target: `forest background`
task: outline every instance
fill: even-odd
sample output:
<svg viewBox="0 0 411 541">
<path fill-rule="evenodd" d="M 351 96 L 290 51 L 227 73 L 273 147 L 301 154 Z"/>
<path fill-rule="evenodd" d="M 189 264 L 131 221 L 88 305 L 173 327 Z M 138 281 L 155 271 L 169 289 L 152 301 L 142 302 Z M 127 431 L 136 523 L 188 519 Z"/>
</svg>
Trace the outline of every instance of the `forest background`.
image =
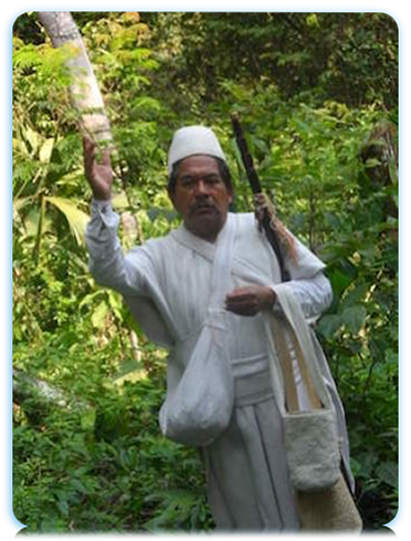
<svg viewBox="0 0 411 541">
<path fill-rule="evenodd" d="M 346 408 L 358 502 L 366 529 L 377 530 L 394 517 L 398 506 L 398 69 L 398 28 L 390 16 L 374 13 L 185 13 L 75 12 L 74 17 L 81 32 L 103 94 L 117 149 L 115 207 L 121 215 L 121 240 L 125 249 L 150 237 L 162 235 L 179 223 L 166 195 L 166 152 L 174 129 L 188 123 L 205 123 L 216 129 L 235 175 L 236 211 L 252 210 L 252 201 L 232 136 L 230 115 L 235 109 L 242 119 L 263 186 L 275 200 L 282 220 L 325 262 L 334 291 L 334 303 L 316 326 Z M 205 498 L 202 466 L 195 451 L 169 442 L 159 435 L 157 415 L 164 394 L 166 353 L 149 343 L 134 323 L 118 295 L 96 286 L 88 272 L 84 236 L 91 194 L 84 177 L 77 114 L 69 104 L 67 60 L 73 51 L 53 49 L 34 13 L 25 13 L 15 21 L 13 35 L 13 475 L 14 515 L 32 532 L 210 530 L 214 527 Z"/>
</svg>

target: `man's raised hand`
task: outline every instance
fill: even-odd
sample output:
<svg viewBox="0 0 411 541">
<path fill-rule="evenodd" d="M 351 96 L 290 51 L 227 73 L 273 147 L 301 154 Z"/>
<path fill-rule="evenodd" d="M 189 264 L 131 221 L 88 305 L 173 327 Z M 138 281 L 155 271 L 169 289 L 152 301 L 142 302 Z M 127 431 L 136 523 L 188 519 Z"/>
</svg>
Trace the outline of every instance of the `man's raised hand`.
<svg viewBox="0 0 411 541">
<path fill-rule="evenodd" d="M 84 167 L 86 177 L 90 184 L 95 199 L 102 200 L 111 200 L 111 188 L 113 180 L 113 172 L 111 164 L 111 156 L 112 148 L 108 147 L 102 151 L 101 163 L 97 163 L 97 148 L 95 142 L 85 135 L 83 139 Z"/>
</svg>

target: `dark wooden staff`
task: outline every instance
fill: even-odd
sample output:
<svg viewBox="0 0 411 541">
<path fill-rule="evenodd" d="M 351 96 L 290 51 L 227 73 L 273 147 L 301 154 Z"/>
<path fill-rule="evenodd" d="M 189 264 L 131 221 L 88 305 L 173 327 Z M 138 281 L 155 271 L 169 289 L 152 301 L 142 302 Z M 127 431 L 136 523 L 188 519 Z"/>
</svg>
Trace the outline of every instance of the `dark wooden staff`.
<svg viewBox="0 0 411 541">
<path fill-rule="evenodd" d="M 237 143 L 250 186 L 254 195 L 262 193 L 261 185 L 253 163 L 253 160 L 248 148 L 244 133 L 237 114 L 232 114 L 232 124 Z M 290 280 L 289 274 L 285 267 L 284 257 L 281 248 L 280 241 L 276 232 L 271 225 L 271 218 L 269 210 L 266 207 L 263 212 L 261 223 L 269 243 L 274 251 L 279 264 L 282 282 Z"/>
</svg>

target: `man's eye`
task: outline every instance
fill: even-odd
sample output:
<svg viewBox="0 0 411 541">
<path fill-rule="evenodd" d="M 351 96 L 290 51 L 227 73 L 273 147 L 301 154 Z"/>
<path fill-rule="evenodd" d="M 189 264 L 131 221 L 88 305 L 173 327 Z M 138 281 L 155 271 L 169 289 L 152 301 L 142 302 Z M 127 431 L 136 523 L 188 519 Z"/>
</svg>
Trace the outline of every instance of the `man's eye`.
<svg viewBox="0 0 411 541">
<path fill-rule="evenodd" d="M 210 176 L 205 178 L 205 182 L 209 183 L 210 184 L 216 184 L 220 182 L 220 178 L 217 176 Z"/>
<path fill-rule="evenodd" d="M 194 178 L 190 177 L 184 177 L 180 179 L 180 185 L 183 187 L 189 187 L 193 185 L 195 181 Z"/>
<path fill-rule="evenodd" d="M 222 181 L 218 175 L 208 175 L 203 177 L 195 177 L 185 176 L 180 178 L 179 181 L 180 186 L 184 188 L 192 188 L 195 184 L 201 180 L 206 184 L 210 186 L 216 185 Z"/>
</svg>

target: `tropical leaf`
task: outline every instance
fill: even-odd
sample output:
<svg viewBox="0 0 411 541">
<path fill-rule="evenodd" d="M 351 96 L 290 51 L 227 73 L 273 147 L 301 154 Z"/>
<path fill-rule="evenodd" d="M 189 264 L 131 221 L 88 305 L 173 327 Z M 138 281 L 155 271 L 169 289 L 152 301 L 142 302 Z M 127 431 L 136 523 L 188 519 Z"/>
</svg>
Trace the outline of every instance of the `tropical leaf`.
<svg viewBox="0 0 411 541">
<path fill-rule="evenodd" d="M 355 305 L 349 307 L 344 310 L 342 315 L 342 319 L 349 331 L 355 334 L 359 332 L 363 324 L 367 314 L 366 308 L 360 305 Z"/>
<path fill-rule="evenodd" d="M 50 160 L 52 152 L 54 147 L 55 139 L 53 138 L 48 138 L 42 145 L 39 151 L 39 158 L 42 163 L 48 163 Z"/>
<path fill-rule="evenodd" d="M 109 307 L 105 301 L 102 301 L 97 307 L 94 311 L 91 317 L 91 320 L 94 327 L 98 329 L 103 327 L 105 320 L 106 317 L 109 311 Z"/>
<path fill-rule="evenodd" d="M 150 531 L 162 530 L 169 528 L 175 524 L 178 524 L 189 518 L 195 505 L 198 501 L 198 494 L 185 489 L 170 489 L 156 492 L 145 498 L 146 503 L 155 502 L 159 502 L 159 509 L 156 515 L 145 524 L 145 528 Z"/>
<path fill-rule="evenodd" d="M 13 199 L 13 205 L 12 203 L 13 209 L 13 213 L 19 212 L 23 207 L 29 203 L 33 203 L 33 198 L 29 196 L 27 197 L 17 197 Z"/>
<path fill-rule="evenodd" d="M 324 315 L 319 322 L 318 327 L 319 332 L 324 336 L 328 338 L 332 337 L 337 331 L 340 327 L 342 322 L 340 316 L 336 314 L 330 314 L 328 315 Z"/>
<path fill-rule="evenodd" d="M 377 474 L 380 479 L 387 484 L 393 488 L 398 489 L 398 464 L 394 462 L 390 461 L 386 461 L 381 464 L 377 469 Z"/>
<path fill-rule="evenodd" d="M 29 144 L 30 150 L 32 153 L 36 153 L 38 150 L 41 144 L 41 137 L 39 133 L 34 130 L 29 126 L 25 126 L 22 132 L 24 140 Z"/>
<path fill-rule="evenodd" d="M 118 373 L 115 374 L 112 378 L 113 383 L 119 387 L 120 387 L 126 382 L 136 382 L 142 379 L 147 378 L 148 374 L 142 363 L 134 359 L 126 361 L 121 367 Z"/>
<path fill-rule="evenodd" d="M 36 237 L 33 253 L 34 259 L 37 265 L 38 262 L 42 237 L 44 220 L 46 207 L 46 202 L 45 197 L 41 197 L 40 212 L 39 216 L 37 232 Z"/>
<path fill-rule="evenodd" d="M 77 243 L 80 245 L 84 243 L 84 238 L 86 226 L 89 220 L 89 216 L 77 207 L 75 203 L 69 199 L 65 198 L 48 196 L 44 199 L 49 203 L 55 206 L 58 210 L 64 214 L 69 224 L 71 230 L 76 239 Z"/>
</svg>

